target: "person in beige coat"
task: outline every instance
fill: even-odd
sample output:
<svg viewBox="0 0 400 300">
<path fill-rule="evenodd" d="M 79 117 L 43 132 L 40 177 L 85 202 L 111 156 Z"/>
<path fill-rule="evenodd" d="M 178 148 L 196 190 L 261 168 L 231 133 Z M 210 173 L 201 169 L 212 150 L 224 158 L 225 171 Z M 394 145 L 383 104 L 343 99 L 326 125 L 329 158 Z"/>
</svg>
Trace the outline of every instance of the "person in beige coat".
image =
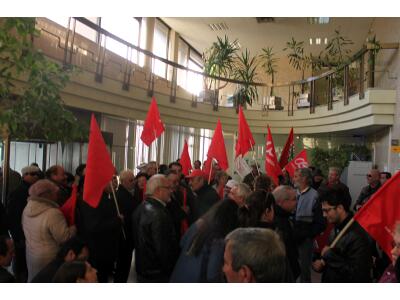
<svg viewBox="0 0 400 300">
<path fill-rule="evenodd" d="M 57 203 L 58 188 L 55 184 L 48 180 L 39 180 L 29 188 L 29 194 L 28 203 L 23 212 L 22 221 L 23 230 L 26 238 L 26 256 L 28 272 L 28 283 L 42 269 L 51 261 L 55 258 L 61 244 L 76 234 L 76 226 L 68 227 L 66 220 Z"/>
</svg>

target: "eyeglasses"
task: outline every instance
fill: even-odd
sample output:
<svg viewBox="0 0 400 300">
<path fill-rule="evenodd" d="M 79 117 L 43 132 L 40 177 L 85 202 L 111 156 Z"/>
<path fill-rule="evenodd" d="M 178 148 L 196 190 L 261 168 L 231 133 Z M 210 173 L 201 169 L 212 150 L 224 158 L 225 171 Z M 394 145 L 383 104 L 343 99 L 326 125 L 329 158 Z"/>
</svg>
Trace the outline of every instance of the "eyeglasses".
<svg viewBox="0 0 400 300">
<path fill-rule="evenodd" d="M 322 207 L 322 212 L 325 213 L 327 213 L 331 210 L 336 209 L 337 206 L 333 206 L 335 207 L 323 208 Z"/>
</svg>

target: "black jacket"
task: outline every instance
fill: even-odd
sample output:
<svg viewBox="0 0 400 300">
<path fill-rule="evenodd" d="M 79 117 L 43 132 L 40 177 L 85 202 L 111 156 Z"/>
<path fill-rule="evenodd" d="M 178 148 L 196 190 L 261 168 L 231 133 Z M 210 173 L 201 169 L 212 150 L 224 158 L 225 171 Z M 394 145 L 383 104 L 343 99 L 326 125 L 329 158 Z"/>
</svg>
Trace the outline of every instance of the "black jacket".
<svg viewBox="0 0 400 300">
<path fill-rule="evenodd" d="M 381 186 L 381 185 L 379 181 L 377 185 L 375 188 L 373 188 L 369 185 L 363 187 L 361 191 L 354 207 L 354 211 L 357 205 L 362 205 L 366 203 L 370 198 Z"/>
<path fill-rule="evenodd" d="M 176 261 L 179 254 L 179 243 L 172 218 L 167 208 L 156 199 L 149 197 L 140 204 L 133 217 L 133 227 L 134 233 L 136 270 L 139 282 L 168 282 Z"/>
<path fill-rule="evenodd" d="M 132 228 L 132 216 L 135 210 L 139 205 L 140 203 L 137 198 L 136 198 L 124 187 L 121 184 L 118 189 L 116 194 L 120 211 L 120 212 L 124 217 L 124 228 L 126 236 L 126 240 L 129 247 L 133 249 L 134 246 Z"/>
<path fill-rule="evenodd" d="M 203 187 L 202 187 L 197 191 L 194 193 L 196 194 L 193 203 L 193 209 L 191 213 L 191 223 L 195 222 L 203 215 L 216 203 L 219 201 L 219 197 L 215 189 L 206 183 L 205 183 Z"/>
<path fill-rule="evenodd" d="M 372 266 L 371 250 L 367 234 L 357 222 L 354 222 L 343 236 L 332 249 L 328 250 L 322 258 L 325 262 L 325 264 L 321 281 L 327 283 L 344 283 L 348 282 L 361 283 L 371 282 L 370 273 Z M 342 223 L 334 228 L 331 233 L 328 240 L 328 244 L 331 244 L 341 230 L 350 220 L 352 216 L 351 213 Z"/>
<path fill-rule="evenodd" d="M 14 276 L 10 273 L 4 268 L 0 266 L 0 283 L 14 283 L 16 282 Z"/>
<path fill-rule="evenodd" d="M 293 277 L 295 280 L 300 274 L 300 268 L 298 260 L 298 253 L 296 244 L 294 238 L 293 228 L 293 224 L 290 218 L 292 215 L 281 208 L 280 206 L 276 205 L 275 208 L 275 225 L 276 229 L 279 233 L 285 245 L 286 253 Z"/>
<path fill-rule="evenodd" d="M 44 268 L 38 273 L 35 276 L 32 280 L 31 283 L 51 283 L 53 282 L 53 278 L 55 274 L 59 268 L 64 262 L 64 260 L 62 259 L 56 258 L 52 261 Z"/>
<path fill-rule="evenodd" d="M 29 195 L 28 191 L 30 186 L 30 184 L 22 180 L 22 183 L 9 195 L 7 209 L 7 213 L 8 225 L 12 235 L 14 241 L 18 242 L 26 240 L 23 231 L 21 222 L 22 216 L 23 211 L 27 204 L 27 199 Z"/>
<path fill-rule="evenodd" d="M 117 214 L 117 213 L 114 201 L 107 194 L 103 193 L 99 204 L 97 208 L 93 208 L 81 199 L 78 199 L 77 206 L 78 211 L 77 212 L 76 224 L 78 231 L 78 235 L 87 243 L 90 253 L 89 261 L 96 267 L 98 263 L 112 265 L 116 259 L 118 248 L 118 243 L 121 230 L 121 221 Z"/>
<path fill-rule="evenodd" d="M 6 211 L 0 199 L 0 235 L 4 235 L 8 236 L 8 225 L 6 219 Z"/>
</svg>

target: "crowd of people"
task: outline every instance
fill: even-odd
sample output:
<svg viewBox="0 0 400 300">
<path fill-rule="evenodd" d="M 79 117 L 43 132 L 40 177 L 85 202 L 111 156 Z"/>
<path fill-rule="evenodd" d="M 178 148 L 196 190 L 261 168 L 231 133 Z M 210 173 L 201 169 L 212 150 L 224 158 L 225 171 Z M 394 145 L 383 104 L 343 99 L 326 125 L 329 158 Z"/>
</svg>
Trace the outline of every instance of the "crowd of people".
<svg viewBox="0 0 400 300">
<path fill-rule="evenodd" d="M 390 177 L 390 173 L 372 169 L 367 174 L 367 183 L 353 203 L 348 187 L 340 181 L 341 170 L 335 167 L 328 168 L 326 179 L 322 170 L 311 168 L 296 169 L 293 178 L 286 174 L 280 178 L 280 185 L 275 186 L 270 177 L 260 172 L 256 165 L 242 181 L 233 179 L 216 164 L 210 174 L 203 173 L 200 161 L 196 161 L 190 174 L 184 177 L 180 163 L 176 161 L 166 165 L 158 165 L 155 161 L 140 165 L 136 177 L 131 169 L 124 170 L 114 176 L 111 184 L 105 187 L 98 206 L 94 208 L 83 200 L 85 165 L 79 165 L 74 176 L 66 172 L 62 166 L 56 165 L 43 172 L 35 163 L 22 169 L 20 178 L 16 171 L 9 172 L 11 178 L 5 207 L 0 202 L 0 282 L 64 283 L 83 282 L 127 282 L 134 262 L 137 283 L 189 282 L 193 283 L 244 282 L 312 282 L 313 274 L 321 273 L 320 282 L 400 282 L 400 224 L 394 228 L 392 257 L 388 257 L 357 222 L 352 223 L 342 237 L 331 247 L 333 241 L 354 215 Z M 71 196 L 74 187 L 78 193 L 72 220 L 61 209 Z"/>
</svg>

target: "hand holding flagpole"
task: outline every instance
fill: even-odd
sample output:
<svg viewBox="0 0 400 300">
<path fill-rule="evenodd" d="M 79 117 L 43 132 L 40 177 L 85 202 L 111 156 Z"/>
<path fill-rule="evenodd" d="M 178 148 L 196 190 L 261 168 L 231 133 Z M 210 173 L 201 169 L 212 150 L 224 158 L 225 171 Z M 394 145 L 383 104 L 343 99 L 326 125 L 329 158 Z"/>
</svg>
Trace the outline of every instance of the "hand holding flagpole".
<svg viewBox="0 0 400 300">
<path fill-rule="evenodd" d="M 253 145 L 251 142 L 250 138 L 249 140 L 253 154 L 252 157 L 253 155 L 253 161 L 255 162 L 258 174 L 259 176 L 260 174 L 260 172 L 258 164 L 255 158 L 255 153 Z M 254 177 L 253 173 L 251 171 L 251 173 L 253 176 Z"/>
</svg>

